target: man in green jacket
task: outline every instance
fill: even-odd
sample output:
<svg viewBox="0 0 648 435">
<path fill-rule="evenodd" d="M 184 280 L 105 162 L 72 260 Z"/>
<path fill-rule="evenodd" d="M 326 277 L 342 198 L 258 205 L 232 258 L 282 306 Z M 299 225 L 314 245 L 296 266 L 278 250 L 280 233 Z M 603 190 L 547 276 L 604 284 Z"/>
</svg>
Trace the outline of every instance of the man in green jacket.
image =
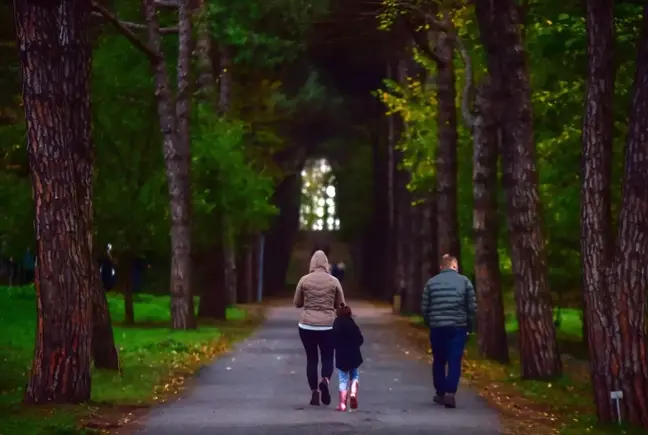
<svg viewBox="0 0 648 435">
<path fill-rule="evenodd" d="M 458 273 L 458 263 L 456 258 L 447 254 L 442 257 L 440 273 L 429 280 L 426 285 L 422 297 L 421 311 L 425 324 L 430 328 L 430 341 L 433 358 L 433 381 L 436 392 L 434 402 L 450 408 L 456 407 L 455 395 L 457 391 L 461 372 L 461 364 L 467 336 L 470 332 L 476 315 L 476 298 L 473 286 L 468 278 Z"/>
</svg>

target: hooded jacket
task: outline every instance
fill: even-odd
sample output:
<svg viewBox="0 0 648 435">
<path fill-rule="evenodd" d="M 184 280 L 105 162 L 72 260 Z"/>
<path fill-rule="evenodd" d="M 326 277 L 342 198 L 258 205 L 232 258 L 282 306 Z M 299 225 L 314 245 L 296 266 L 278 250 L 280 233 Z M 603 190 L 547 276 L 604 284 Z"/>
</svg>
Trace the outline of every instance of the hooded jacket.
<svg viewBox="0 0 648 435">
<path fill-rule="evenodd" d="M 329 274 L 328 267 L 328 260 L 323 251 L 316 251 L 313 255 L 310 262 L 309 273 L 301 278 L 297 285 L 294 297 L 294 305 L 298 308 L 302 308 L 300 320 L 300 323 L 306 325 L 332 327 L 336 317 L 336 307 L 345 302 L 343 290 L 338 279 Z"/>
</svg>

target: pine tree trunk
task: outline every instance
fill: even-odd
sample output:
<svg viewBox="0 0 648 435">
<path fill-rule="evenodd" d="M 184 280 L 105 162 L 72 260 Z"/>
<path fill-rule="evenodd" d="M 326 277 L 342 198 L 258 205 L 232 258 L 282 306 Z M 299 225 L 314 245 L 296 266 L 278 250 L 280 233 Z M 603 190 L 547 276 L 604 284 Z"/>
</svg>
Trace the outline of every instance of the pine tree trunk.
<svg viewBox="0 0 648 435">
<path fill-rule="evenodd" d="M 458 145 L 457 128 L 457 117 L 455 79 L 455 72 L 453 63 L 454 49 L 452 38 L 444 32 L 439 32 L 436 38 L 437 72 L 436 80 L 437 98 L 437 129 L 438 143 L 436 168 L 437 186 L 437 221 L 438 249 L 439 255 L 449 254 L 455 256 L 460 260 L 460 246 L 458 224 L 457 201 L 457 149 Z M 451 26 L 450 20 L 445 20 L 446 25 Z"/>
<path fill-rule="evenodd" d="M 177 329 L 192 329 L 196 327 L 193 306 L 190 277 L 191 271 L 191 242 L 190 209 L 191 196 L 190 183 L 190 153 L 188 139 L 188 105 L 184 103 L 189 98 L 188 73 L 184 72 L 188 65 L 188 58 L 190 51 L 191 28 L 186 0 L 181 0 L 179 10 L 179 48 L 178 65 L 183 71 L 178 78 L 179 91 L 177 108 L 178 120 L 174 112 L 173 101 L 166 66 L 161 47 L 161 38 L 154 0 L 144 0 L 145 14 L 148 26 L 149 46 L 158 56 L 153 65 L 160 127 L 163 138 L 163 147 L 170 200 L 171 230 L 171 271 L 170 284 L 172 328 Z"/>
<path fill-rule="evenodd" d="M 92 204 L 90 195 L 92 180 L 92 159 L 90 95 L 91 48 L 88 38 L 88 27 L 91 11 L 90 2 L 61 1 L 52 3 L 25 0 L 15 3 L 16 26 L 23 81 L 23 94 L 27 131 L 28 152 L 35 205 L 35 230 L 37 242 L 37 262 L 35 277 L 38 322 L 33 364 L 24 399 L 28 403 L 80 403 L 90 399 L 90 385 L 93 284 L 92 245 Z"/>
<path fill-rule="evenodd" d="M 436 251 L 436 243 L 433 242 L 433 238 L 432 219 L 434 202 L 432 197 L 429 193 L 421 206 L 421 234 L 420 232 L 421 246 L 420 250 L 421 252 L 421 279 L 422 279 L 420 292 L 422 292 L 427 281 L 433 274 L 433 263 L 434 265 L 436 260 L 433 253 Z M 420 306 L 416 308 L 420 311 Z"/>
<path fill-rule="evenodd" d="M 95 261 L 90 261 L 93 269 L 92 275 L 93 279 L 92 286 L 93 291 L 92 326 L 92 354 L 95 368 L 110 370 L 120 370 L 119 356 L 115 344 L 111 316 L 107 300 L 106 293 L 103 288 L 100 278 L 99 268 Z"/>
<path fill-rule="evenodd" d="M 120 267 L 118 269 L 117 276 L 120 288 L 122 289 L 124 301 L 124 323 L 128 325 L 133 325 L 135 322 L 134 307 L 133 293 L 132 278 L 134 270 L 134 256 L 130 253 L 125 253 L 120 256 L 118 263 Z"/>
<path fill-rule="evenodd" d="M 609 330 L 611 310 L 610 294 L 606 284 L 606 272 L 610 266 L 612 224 L 611 217 L 611 175 L 612 165 L 614 84 L 615 80 L 613 0 L 587 0 L 588 68 L 586 91 L 586 107 L 583 124 L 583 134 L 581 206 L 581 258 L 583 277 L 584 307 L 584 323 L 589 349 L 590 374 L 598 416 L 601 421 L 613 422 L 615 410 L 609 396 L 612 386 L 609 376 L 612 337 Z"/>
<path fill-rule="evenodd" d="M 487 358 L 504 363 L 509 361 L 508 343 L 505 327 L 505 320 L 501 286 L 498 249 L 498 228 L 497 197 L 498 179 L 497 175 L 498 163 L 498 148 L 500 132 L 496 119 L 493 95 L 487 84 L 482 84 L 477 94 L 475 103 L 476 109 L 473 127 L 474 146 L 473 169 L 473 232 L 475 240 L 475 282 L 478 301 L 478 312 L 477 316 L 478 338 L 480 352 Z"/>
<path fill-rule="evenodd" d="M 397 244 L 396 200 L 395 183 L 395 178 L 397 162 L 395 154 L 398 137 L 398 116 L 393 114 L 388 117 L 387 152 L 387 190 L 386 194 L 387 198 L 387 239 L 388 239 L 386 256 L 387 276 L 387 285 L 385 291 L 385 295 L 390 301 L 394 293 L 400 291 L 399 286 L 397 266 Z M 387 75 L 389 79 L 394 80 L 396 75 L 393 70 L 393 66 L 389 63 L 387 65 Z"/>
<path fill-rule="evenodd" d="M 202 318 L 208 318 L 222 320 L 226 319 L 227 302 L 223 288 L 224 283 L 223 250 L 219 247 L 214 246 L 197 255 L 197 263 L 199 274 L 201 294 L 199 301 L 198 312 L 198 316 Z"/>
<path fill-rule="evenodd" d="M 92 353 L 95 368 L 110 370 L 120 370 L 119 356 L 116 349 L 111 317 L 105 292 L 100 282 L 96 265 L 93 269 L 93 274 L 95 278 L 92 284 L 93 291 L 92 330 Z"/>
<path fill-rule="evenodd" d="M 623 391 L 622 412 L 625 421 L 648 429 L 648 374 L 646 316 L 648 305 L 648 274 L 645 269 L 648 256 L 648 162 L 648 87 L 648 4 L 645 5 L 643 18 L 643 27 L 638 43 L 637 67 L 634 85 L 625 160 L 625 171 L 617 241 L 612 272 L 609 281 L 613 315 L 612 328 L 606 331 L 614 337 L 611 359 L 613 387 Z"/>
<path fill-rule="evenodd" d="M 519 341 L 522 375 L 523 379 L 543 379 L 554 378 L 562 373 L 562 365 L 557 345 L 550 293 L 548 287 L 545 243 L 541 225 L 542 213 L 539 194 L 533 133 L 531 94 L 525 52 L 522 41 L 516 3 L 512 0 L 479 0 L 475 1 L 482 42 L 486 50 L 488 68 L 499 102 L 507 109 L 502 111 L 502 161 L 503 183 L 506 197 L 508 230 L 511 248 L 512 268 L 515 279 L 516 304 L 519 327 Z"/>
<path fill-rule="evenodd" d="M 197 87 L 198 94 L 205 100 L 215 104 L 215 82 L 211 57 L 212 47 L 212 43 L 209 26 L 209 20 L 206 0 L 198 0 L 197 5 L 197 25 L 196 54 L 198 74 Z"/>
<path fill-rule="evenodd" d="M 406 299 L 406 311 L 411 314 L 417 314 L 420 310 L 420 306 L 422 290 L 421 277 L 421 247 L 422 249 L 421 236 L 422 205 L 410 206 L 410 223 L 409 230 L 410 242 L 408 246 L 409 250 L 407 267 L 408 283 L 408 295 Z"/>
<path fill-rule="evenodd" d="M 242 266 L 243 272 L 241 282 L 244 289 L 244 298 L 246 303 L 250 303 L 254 302 L 254 276 L 255 272 L 254 265 L 254 241 L 256 238 L 252 237 L 248 237 L 243 256 L 243 262 Z"/>
</svg>

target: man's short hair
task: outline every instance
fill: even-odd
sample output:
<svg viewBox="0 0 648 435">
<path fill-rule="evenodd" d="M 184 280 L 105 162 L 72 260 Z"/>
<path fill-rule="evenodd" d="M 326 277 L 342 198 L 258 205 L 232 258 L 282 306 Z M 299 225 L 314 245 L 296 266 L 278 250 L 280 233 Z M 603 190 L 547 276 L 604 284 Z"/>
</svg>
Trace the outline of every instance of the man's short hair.
<svg viewBox="0 0 648 435">
<path fill-rule="evenodd" d="M 444 254 L 441 259 L 441 268 L 443 269 L 447 269 L 452 267 L 453 263 L 458 263 L 458 262 L 456 257 L 449 254 Z"/>
</svg>

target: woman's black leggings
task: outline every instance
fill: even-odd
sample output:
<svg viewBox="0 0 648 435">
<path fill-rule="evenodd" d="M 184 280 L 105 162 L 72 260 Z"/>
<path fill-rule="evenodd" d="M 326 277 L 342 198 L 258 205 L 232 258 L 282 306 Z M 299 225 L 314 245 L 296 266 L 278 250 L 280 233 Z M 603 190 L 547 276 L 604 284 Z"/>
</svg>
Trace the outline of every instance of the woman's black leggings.
<svg viewBox="0 0 648 435">
<path fill-rule="evenodd" d="M 307 366 L 306 370 L 308 382 L 311 390 L 317 390 L 318 386 L 318 376 L 317 371 L 320 358 L 322 363 L 321 372 L 321 377 L 330 379 L 333 373 L 333 369 L 334 349 L 332 335 L 332 330 L 310 330 L 299 328 L 299 333 L 307 358 Z"/>
</svg>

